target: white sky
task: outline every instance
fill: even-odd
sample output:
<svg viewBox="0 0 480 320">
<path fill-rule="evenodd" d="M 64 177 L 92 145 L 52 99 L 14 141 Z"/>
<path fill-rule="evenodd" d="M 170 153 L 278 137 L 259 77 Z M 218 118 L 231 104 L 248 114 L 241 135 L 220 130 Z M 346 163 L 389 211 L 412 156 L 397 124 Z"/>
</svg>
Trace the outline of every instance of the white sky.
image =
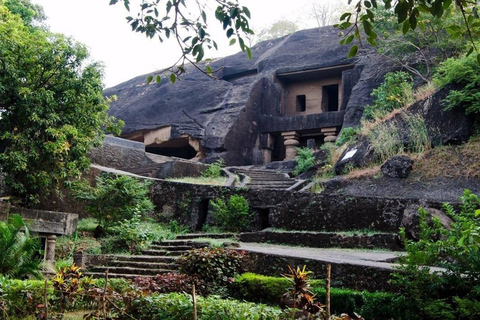
<svg viewBox="0 0 480 320">
<path fill-rule="evenodd" d="M 109 0 L 32 0 L 32 2 L 42 5 L 48 18 L 46 22 L 52 31 L 66 34 L 85 44 L 89 49 L 93 60 L 103 62 L 105 69 L 104 83 L 108 88 L 137 76 L 169 66 L 179 57 L 177 47 L 172 43 L 160 43 L 156 38 L 148 39 L 142 34 L 132 32 L 125 19 L 128 14 L 122 3 L 109 7 Z M 285 19 L 296 22 L 301 29 L 318 26 L 315 21 L 310 15 L 311 2 L 339 2 L 339 0 L 240 0 L 241 4 L 249 8 L 252 16 L 251 23 L 252 29 L 258 33 L 262 29 L 281 19 Z M 220 25 L 213 17 L 208 17 L 209 27 L 215 26 L 216 31 L 210 33 L 216 38 L 220 50 L 204 58 L 219 57 L 228 55 L 238 51 L 238 44 L 229 47 Z M 131 0 L 132 13 L 136 8 L 137 0 Z M 212 11 L 215 6 L 212 0 Z"/>
</svg>

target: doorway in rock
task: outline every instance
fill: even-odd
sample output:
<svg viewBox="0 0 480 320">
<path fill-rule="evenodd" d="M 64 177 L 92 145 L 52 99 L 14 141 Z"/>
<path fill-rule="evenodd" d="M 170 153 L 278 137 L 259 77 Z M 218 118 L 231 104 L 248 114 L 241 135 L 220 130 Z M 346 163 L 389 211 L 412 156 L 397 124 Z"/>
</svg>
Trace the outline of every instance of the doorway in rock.
<svg viewBox="0 0 480 320">
<path fill-rule="evenodd" d="M 271 161 L 283 161 L 285 158 L 285 150 L 284 141 L 283 137 L 279 134 L 272 134 L 273 138 L 273 146 L 271 158 Z"/>
<path fill-rule="evenodd" d="M 197 210 L 197 214 L 198 216 L 197 221 L 195 227 L 195 231 L 201 231 L 207 220 L 208 214 L 209 203 L 210 199 L 203 199 L 198 203 Z"/>
<path fill-rule="evenodd" d="M 271 227 L 269 220 L 269 218 L 270 208 L 265 208 L 259 207 L 261 208 L 256 207 L 258 208 L 253 208 L 256 214 L 256 219 L 257 227 L 259 230 L 263 230 Z"/>
<path fill-rule="evenodd" d="M 323 86 L 322 89 L 322 111 L 325 112 L 334 112 L 339 110 L 339 88 L 338 84 L 332 84 L 334 85 Z"/>
</svg>

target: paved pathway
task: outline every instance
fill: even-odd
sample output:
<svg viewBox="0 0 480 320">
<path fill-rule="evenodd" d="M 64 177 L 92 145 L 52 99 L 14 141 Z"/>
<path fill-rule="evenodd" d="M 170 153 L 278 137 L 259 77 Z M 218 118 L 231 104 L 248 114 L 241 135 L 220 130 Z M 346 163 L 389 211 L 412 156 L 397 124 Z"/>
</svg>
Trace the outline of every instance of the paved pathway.
<svg viewBox="0 0 480 320">
<path fill-rule="evenodd" d="M 240 243 L 240 249 L 248 251 L 269 254 L 314 260 L 322 261 L 335 264 L 346 264 L 366 266 L 385 269 L 394 270 L 395 264 L 388 262 L 400 255 L 406 254 L 402 252 L 383 251 L 373 250 L 330 249 L 289 246 L 259 243 Z"/>
</svg>

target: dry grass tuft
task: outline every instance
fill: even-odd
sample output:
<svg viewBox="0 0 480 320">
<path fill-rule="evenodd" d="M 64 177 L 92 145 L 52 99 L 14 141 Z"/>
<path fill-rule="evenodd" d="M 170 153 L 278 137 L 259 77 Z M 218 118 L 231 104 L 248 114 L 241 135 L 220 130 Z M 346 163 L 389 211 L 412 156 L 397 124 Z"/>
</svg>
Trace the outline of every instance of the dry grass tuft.
<svg viewBox="0 0 480 320">
<path fill-rule="evenodd" d="M 437 147 L 429 151 L 423 156 L 418 158 L 414 164 L 414 175 L 421 179 L 440 177 L 453 178 L 463 177 L 466 178 L 480 178 L 480 140 L 478 137 L 475 139 L 471 139 L 468 143 L 458 146 L 445 146 Z"/>
<path fill-rule="evenodd" d="M 379 174 L 381 173 L 380 167 L 378 164 L 377 166 L 364 168 L 355 169 L 349 172 L 345 177 L 345 178 L 350 179 L 356 179 L 373 178 Z"/>
</svg>

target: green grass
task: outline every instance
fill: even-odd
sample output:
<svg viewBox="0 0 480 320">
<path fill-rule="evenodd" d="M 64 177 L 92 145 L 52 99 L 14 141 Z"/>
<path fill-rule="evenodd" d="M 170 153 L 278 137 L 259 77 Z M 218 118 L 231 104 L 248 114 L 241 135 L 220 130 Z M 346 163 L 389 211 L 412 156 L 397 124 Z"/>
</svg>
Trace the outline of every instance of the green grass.
<svg viewBox="0 0 480 320">
<path fill-rule="evenodd" d="M 83 219 L 80 219 L 78 222 L 77 227 L 77 231 L 82 232 L 93 232 L 96 228 L 98 226 L 98 222 L 97 219 L 93 218 L 87 218 Z"/>
<path fill-rule="evenodd" d="M 182 178 L 175 178 L 165 179 L 168 181 L 186 183 L 192 184 L 211 185 L 223 185 L 227 182 L 227 178 L 225 177 L 209 178 L 211 177 L 184 177 Z"/>
</svg>

